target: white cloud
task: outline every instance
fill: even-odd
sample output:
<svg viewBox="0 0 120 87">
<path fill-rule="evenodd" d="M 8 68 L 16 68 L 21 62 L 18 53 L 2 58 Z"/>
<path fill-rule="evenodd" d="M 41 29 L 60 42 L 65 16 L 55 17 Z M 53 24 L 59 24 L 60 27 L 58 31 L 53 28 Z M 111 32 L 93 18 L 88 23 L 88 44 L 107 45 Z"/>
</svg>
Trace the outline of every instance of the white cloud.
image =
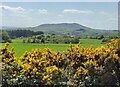
<svg viewBox="0 0 120 87">
<path fill-rule="evenodd" d="M 84 10 L 72 9 L 65 9 L 64 8 L 63 13 L 77 13 L 86 14 L 90 14 L 95 12 L 88 10 Z"/>
<path fill-rule="evenodd" d="M 38 13 L 41 14 L 48 14 L 48 11 L 45 9 L 38 9 Z"/>
<path fill-rule="evenodd" d="M 102 12 L 99 12 L 99 14 L 104 15 L 109 15 L 109 13 L 104 11 L 100 11 Z"/>
<path fill-rule="evenodd" d="M 108 13 L 103 11 L 104 12 L 100 12 L 100 14 L 104 15 L 108 15 Z"/>
<path fill-rule="evenodd" d="M 12 7 L 4 5 L 2 5 L 1 4 L 0 9 L 13 12 L 22 13 L 26 10 L 25 9 L 21 7 Z"/>
<path fill-rule="evenodd" d="M 63 15 L 59 14 L 58 17 L 63 17 Z"/>
</svg>

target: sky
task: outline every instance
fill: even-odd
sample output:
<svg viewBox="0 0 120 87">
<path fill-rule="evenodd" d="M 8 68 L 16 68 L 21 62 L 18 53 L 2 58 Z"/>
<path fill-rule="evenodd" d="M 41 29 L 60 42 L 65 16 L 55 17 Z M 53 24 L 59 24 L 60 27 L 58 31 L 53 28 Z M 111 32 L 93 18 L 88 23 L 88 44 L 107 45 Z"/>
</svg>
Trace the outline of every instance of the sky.
<svg viewBox="0 0 120 87">
<path fill-rule="evenodd" d="M 114 30 L 118 29 L 118 3 L 116 2 L 3 2 L 0 6 L 0 20 L 2 20 L 2 24 L 0 26 L 25 27 L 32 27 L 37 26 L 43 24 L 47 24 L 67 23 L 78 23 L 85 26 L 96 29 L 103 29 L 110 30 Z"/>
</svg>

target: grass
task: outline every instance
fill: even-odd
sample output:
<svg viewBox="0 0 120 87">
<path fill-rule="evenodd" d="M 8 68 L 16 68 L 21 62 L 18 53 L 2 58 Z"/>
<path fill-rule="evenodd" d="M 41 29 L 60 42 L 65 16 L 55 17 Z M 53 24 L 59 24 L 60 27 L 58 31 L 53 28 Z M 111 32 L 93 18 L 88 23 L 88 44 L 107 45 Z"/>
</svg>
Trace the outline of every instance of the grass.
<svg viewBox="0 0 120 87">
<path fill-rule="evenodd" d="M 101 41 L 96 39 L 81 39 L 80 42 L 82 47 L 87 47 L 94 46 L 92 47 L 96 48 L 100 46 L 105 46 L 106 48 L 106 44 L 101 44 Z"/>
<path fill-rule="evenodd" d="M 68 46 L 69 45 L 63 44 L 58 45 L 56 44 L 26 44 L 18 43 L 14 43 L 10 45 L 9 48 L 10 48 L 14 47 L 15 49 L 15 53 L 16 51 L 15 57 L 19 57 L 26 51 L 31 51 L 33 49 L 39 48 L 43 50 L 41 51 L 44 51 L 46 47 L 47 49 L 47 47 L 54 51 L 58 51 L 56 52 L 60 51 L 60 52 L 65 50 Z"/>
<path fill-rule="evenodd" d="M 45 48 L 50 48 L 52 51 L 61 52 L 65 51 L 69 46 L 69 44 L 41 44 L 35 43 L 37 44 L 29 43 L 22 43 L 22 39 L 14 39 L 10 45 L 9 48 L 10 50 L 13 46 L 14 47 L 16 54 L 15 52 L 15 57 L 18 58 L 23 55 L 24 52 L 27 51 L 31 51 L 33 49 L 39 48 L 43 51 L 45 51 Z M 96 48 L 100 46 L 107 46 L 105 44 L 101 44 L 101 41 L 100 40 L 92 39 L 80 39 L 81 47 L 88 47 L 92 45 L 95 49 Z"/>
</svg>

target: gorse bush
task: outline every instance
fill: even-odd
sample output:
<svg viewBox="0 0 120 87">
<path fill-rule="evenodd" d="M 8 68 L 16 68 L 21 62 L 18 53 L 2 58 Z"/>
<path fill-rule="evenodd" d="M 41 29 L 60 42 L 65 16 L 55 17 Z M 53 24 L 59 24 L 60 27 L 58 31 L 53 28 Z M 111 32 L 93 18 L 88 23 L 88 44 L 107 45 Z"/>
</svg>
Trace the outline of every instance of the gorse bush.
<svg viewBox="0 0 120 87">
<path fill-rule="evenodd" d="M 105 85 L 109 85 L 120 86 L 120 52 L 119 43 L 120 39 L 115 39 L 108 43 L 107 44 L 108 47 L 104 47 L 102 46 L 95 49 L 93 47 L 85 48 L 81 48 L 79 42 L 78 45 L 74 46 L 70 43 L 70 45 L 64 53 L 54 52 L 48 48 L 47 47 L 45 52 L 43 52 L 39 49 L 34 49 L 30 52 L 26 52 L 19 58 L 18 59 L 14 58 L 14 48 L 12 48 L 10 52 L 8 49 L 9 43 L 6 43 L 4 47 L 1 49 L 2 61 L 2 81 L 3 87 L 16 86 L 25 86 L 25 87 L 29 85 L 32 86 L 52 85 L 71 86 L 88 86 Z"/>
</svg>

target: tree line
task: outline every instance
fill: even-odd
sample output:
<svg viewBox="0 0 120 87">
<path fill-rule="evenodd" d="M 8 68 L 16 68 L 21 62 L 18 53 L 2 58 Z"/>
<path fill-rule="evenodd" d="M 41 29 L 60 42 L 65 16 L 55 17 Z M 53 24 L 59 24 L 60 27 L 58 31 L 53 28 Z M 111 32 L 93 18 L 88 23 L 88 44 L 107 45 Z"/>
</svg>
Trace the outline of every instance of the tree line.
<svg viewBox="0 0 120 87">
<path fill-rule="evenodd" d="M 11 42 L 11 39 L 13 39 L 21 37 L 30 37 L 34 35 L 38 35 L 43 34 L 45 33 L 41 31 L 38 31 L 34 32 L 36 31 L 26 30 L 1 30 L 0 33 L 1 38 L 2 36 L 1 40 L 2 38 L 1 42 Z"/>
<path fill-rule="evenodd" d="M 54 34 L 50 34 L 44 35 L 46 34 L 37 35 L 31 36 L 33 37 L 25 38 L 23 39 L 23 43 L 49 43 L 60 44 L 63 43 L 61 44 L 65 43 L 63 44 L 69 44 L 70 42 L 75 43 L 79 43 L 79 38 L 77 37 L 71 37 L 68 35 L 57 35 L 53 33 Z"/>
</svg>

